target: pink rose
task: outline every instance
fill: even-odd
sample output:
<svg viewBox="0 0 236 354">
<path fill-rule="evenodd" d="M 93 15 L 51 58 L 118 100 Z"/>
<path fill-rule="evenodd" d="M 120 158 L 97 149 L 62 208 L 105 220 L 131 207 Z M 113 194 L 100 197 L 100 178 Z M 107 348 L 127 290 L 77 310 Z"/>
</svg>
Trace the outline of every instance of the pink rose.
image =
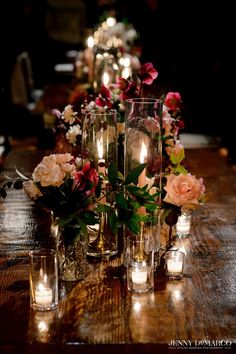
<svg viewBox="0 0 236 354">
<path fill-rule="evenodd" d="M 163 188 L 167 191 L 164 201 L 168 203 L 180 206 L 188 204 L 198 204 L 200 196 L 204 193 L 205 189 L 202 178 L 198 179 L 194 176 L 190 174 L 185 175 L 181 174 L 177 175 L 171 174 L 167 176 L 167 185 Z"/>
</svg>

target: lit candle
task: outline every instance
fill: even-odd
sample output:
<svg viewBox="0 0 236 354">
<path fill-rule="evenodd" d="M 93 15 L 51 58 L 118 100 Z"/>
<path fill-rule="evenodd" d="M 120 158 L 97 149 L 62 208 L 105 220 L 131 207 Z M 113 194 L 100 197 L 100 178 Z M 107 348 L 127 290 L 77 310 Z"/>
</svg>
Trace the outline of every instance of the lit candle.
<svg viewBox="0 0 236 354">
<path fill-rule="evenodd" d="M 38 306 L 47 307 L 51 306 L 52 302 L 52 289 L 50 288 L 45 287 L 42 283 L 39 283 L 36 288 L 35 293 L 35 301 Z"/>
<path fill-rule="evenodd" d="M 85 58 L 87 62 L 88 67 L 88 71 L 89 81 L 91 84 L 93 80 L 93 69 L 94 53 L 93 55 L 94 40 L 93 36 L 89 36 L 87 40 L 87 49 L 85 51 Z"/>
<path fill-rule="evenodd" d="M 176 225 L 176 233 L 180 236 L 185 236 L 189 235 L 191 224 L 191 216 L 192 215 L 183 213 L 179 216 L 178 221 Z"/>
<path fill-rule="evenodd" d="M 105 159 L 103 157 L 103 130 L 101 133 L 101 139 L 97 139 L 97 143 L 98 159 L 98 172 L 99 174 L 103 174 L 104 177 L 105 175 L 106 170 L 105 167 Z M 106 202 L 106 197 L 102 197 L 99 202 L 101 203 L 99 204 L 105 204 Z M 102 184 L 102 191 L 104 190 L 106 186 L 104 182 Z"/>
<path fill-rule="evenodd" d="M 181 273 L 182 271 L 183 264 L 181 258 L 180 260 L 176 259 L 168 259 L 167 264 L 167 269 L 169 273 Z"/>
<path fill-rule="evenodd" d="M 110 82 L 110 78 L 109 74 L 105 71 L 102 76 L 102 82 L 104 86 L 108 86 L 108 85 Z"/>
<path fill-rule="evenodd" d="M 140 164 L 146 163 L 145 162 L 147 155 L 147 148 L 144 142 L 142 141 L 140 156 Z M 144 169 L 141 173 L 138 178 L 138 187 L 142 188 L 143 187 L 146 185 L 146 168 L 144 168 Z M 146 213 L 146 208 L 143 206 L 138 209 L 138 214 L 141 215 L 145 215 Z"/>
<path fill-rule="evenodd" d="M 142 141 L 140 156 L 140 164 L 146 163 L 145 162 L 147 155 L 147 148 L 144 142 Z M 138 181 L 138 186 L 141 188 L 145 186 L 146 184 L 146 167 L 139 176 Z"/>
<path fill-rule="evenodd" d="M 101 139 L 97 139 L 97 143 L 98 159 L 98 173 L 101 173 L 105 175 L 105 159 L 103 157 L 103 130 L 101 133 Z"/>
<path fill-rule="evenodd" d="M 133 270 L 131 275 L 132 277 L 132 282 L 135 284 L 139 284 L 137 285 L 144 284 L 147 282 L 147 273 L 146 266 L 143 266 L 143 268 L 138 268 L 138 267 Z"/>
</svg>

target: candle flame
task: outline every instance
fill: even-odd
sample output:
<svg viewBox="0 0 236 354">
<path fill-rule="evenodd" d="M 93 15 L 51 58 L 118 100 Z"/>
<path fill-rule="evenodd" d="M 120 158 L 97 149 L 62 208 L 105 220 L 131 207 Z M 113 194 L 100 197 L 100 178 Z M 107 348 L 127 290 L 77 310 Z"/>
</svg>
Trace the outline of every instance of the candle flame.
<svg viewBox="0 0 236 354">
<path fill-rule="evenodd" d="M 142 164 L 144 163 L 147 156 L 147 148 L 144 142 L 142 140 L 142 143 L 140 155 L 140 163 Z"/>
<path fill-rule="evenodd" d="M 116 23 L 116 19 L 113 17 L 108 17 L 106 21 L 107 25 L 110 27 L 114 26 Z"/>
<path fill-rule="evenodd" d="M 89 36 L 87 40 L 87 45 L 89 48 L 93 48 L 94 46 L 94 40 L 93 36 Z"/>
<path fill-rule="evenodd" d="M 106 72 L 104 72 L 102 77 L 102 81 L 105 87 L 106 86 L 109 84 L 110 80 L 109 74 Z"/>
<path fill-rule="evenodd" d="M 42 283 L 38 283 L 37 288 L 39 291 L 44 291 L 45 289 L 44 285 Z"/>
</svg>

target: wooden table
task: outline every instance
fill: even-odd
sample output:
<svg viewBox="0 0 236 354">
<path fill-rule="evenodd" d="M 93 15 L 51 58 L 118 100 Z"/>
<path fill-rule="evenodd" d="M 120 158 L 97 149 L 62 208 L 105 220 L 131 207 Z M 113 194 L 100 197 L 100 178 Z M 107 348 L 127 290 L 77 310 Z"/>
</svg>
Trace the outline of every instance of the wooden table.
<svg viewBox="0 0 236 354">
<path fill-rule="evenodd" d="M 128 293 L 126 285 L 125 273 L 120 257 L 107 261 L 90 262 L 87 278 L 77 283 L 60 284 L 60 301 L 58 309 L 54 312 L 40 313 L 31 311 L 29 303 L 29 282 L 28 253 L 30 249 L 54 247 L 54 240 L 50 233 L 50 224 L 48 215 L 34 207 L 22 190 L 9 190 L 7 199 L 0 204 L 0 353 L 45 353 L 146 353 L 185 352 L 190 353 L 203 352 L 206 346 L 210 347 L 210 353 L 231 353 L 236 342 L 236 207 L 236 176 L 223 158 L 218 155 L 217 148 L 187 150 L 187 157 L 193 173 L 204 178 L 209 199 L 208 203 L 194 212 L 191 237 L 176 241 L 178 246 L 183 247 L 186 253 L 186 264 L 184 278 L 179 281 L 169 281 L 160 268 L 155 275 L 155 292 L 140 296 Z M 13 175 L 15 165 L 26 174 L 32 172 L 33 168 L 46 152 L 33 149 L 17 148 L 9 153 L 5 166 L 6 173 Z M 218 349 L 214 348 L 215 341 L 223 341 Z"/>
</svg>

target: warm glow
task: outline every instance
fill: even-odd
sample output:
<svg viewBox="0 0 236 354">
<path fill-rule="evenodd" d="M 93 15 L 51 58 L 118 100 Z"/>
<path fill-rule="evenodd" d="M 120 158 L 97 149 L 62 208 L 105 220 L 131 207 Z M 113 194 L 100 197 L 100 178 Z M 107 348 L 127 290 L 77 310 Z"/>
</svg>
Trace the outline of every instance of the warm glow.
<svg viewBox="0 0 236 354">
<path fill-rule="evenodd" d="M 108 85 L 110 81 L 110 77 L 108 73 L 106 72 L 104 72 L 102 77 L 102 81 L 105 87 L 106 86 Z"/>
<path fill-rule="evenodd" d="M 99 140 L 98 138 L 97 142 L 97 146 L 98 156 L 99 160 L 103 159 L 103 139 Z"/>
<path fill-rule="evenodd" d="M 37 291 L 38 290 L 43 292 L 45 289 L 44 285 L 42 283 L 38 283 L 37 287 Z"/>
<path fill-rule="evenodd" d="M 145 160 L 147 156 L 147 148 L 144 142 L 142 141 L 141 151 L 140 156 L 140 164 L 146 163 L 145 162 Z"/>
<path fill-rule="evenodd" d="M 87 40 L 87 45 L 89 48 L 93 48 L 94 46 L 94 38 L 91 36 L 89 36 Z"/>
<path fill-rule="evenodd" d="M 128 57 L 124 57 L 123 62 L 123 66 L 127 68 L 128 67 L 130 67 L 131 61 L 130 63 L 130 58 Z"/>
<path fill-rule="evenodd" d="M 122 76 L 121 74 L 122 78 L 127 79 L 130 75 L 131 77 L 131 68 L 129 67 L 125 67 L 122 71 Z"/>
<path fill-rule="evenodd" d="M 45 321 L 40 321 L 38 324 L 38 328 L 40 332 L 44 332 L 48 330 L 48 327 Z"/>
<path fill-rule="evenodd" d="M 116 19 L 113 17 L 108 17 L 106 21 L 107 25 L 110 27 L 114 26 L 116 23 Z"/>
</svg>

